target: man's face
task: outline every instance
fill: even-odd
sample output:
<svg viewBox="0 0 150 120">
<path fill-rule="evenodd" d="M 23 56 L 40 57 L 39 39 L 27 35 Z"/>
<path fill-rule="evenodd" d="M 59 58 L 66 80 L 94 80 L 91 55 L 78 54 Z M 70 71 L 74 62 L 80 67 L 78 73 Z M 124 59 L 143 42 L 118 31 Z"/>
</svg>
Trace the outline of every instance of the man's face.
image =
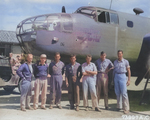
<svg viewBox="0 0 150 120">
<path fill-rule="evenodd" d="M 106 56 L 105 52 L 104 54 L 103 54 L 99 57 L 103 60 L 105 60 Z"/>
<path fill-rule="evenodd" d="M 122 59 L 123 55 L 123 53 L 122 52 L 118 52 L 118 58 L 121 59 Z"/>
<path fill-rule="evenodd" d="M 58 61 L 60 60 L 60 55 L 58 54 L 56 55 L 55 56 L 55 60 Z"/>
<path fill-rule="evenodd" d="M 46 61 L 46 58 L 41 57 L 40 60 L 43 65 Z"/>
<path fill-rule="evenodd" d="M 28 55 L 27 57 L 27 61 L 30 63 L 31 61 L 32 63 L 33 57 L 32 55 Z"/>
<path fill-rule="evenodd" d="M 76 57 L 75 56 L 70 58 L 71 63 L 75 63 L 76 61 Z"/>
<path fill-rule="evenodd" d="M 90 57 L 86 57 L 86 62 L 89 63 L 91 62 L 92 58 Z"/>
</svg>

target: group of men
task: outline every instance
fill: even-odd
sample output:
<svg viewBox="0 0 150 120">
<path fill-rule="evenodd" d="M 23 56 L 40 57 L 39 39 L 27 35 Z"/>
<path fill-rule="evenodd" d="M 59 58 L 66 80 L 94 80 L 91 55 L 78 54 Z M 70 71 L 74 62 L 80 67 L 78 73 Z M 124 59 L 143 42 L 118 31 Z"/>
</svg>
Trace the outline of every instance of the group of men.
<svg viewBox="0 0 150 120">
<path fill-rule="evenodd" d="M 40 57 L 40 62 L 36 63 L 37 64 L 32 64 L 33 55 L 28 53 L 27 58 L 27 62 L 21 65 L 17 71 L 17 74 L 22 78 L 21 85 L 21 97 L 20 101 L 21 105 L 21 110 L 26 112 L 26 108 L 32 110 L 32 109 L 36 110 L 38 108 L 39 94 L 41 90 L 41 108 L 46 110 L 45 103 L 46 105 L 47 83 L 47 77 L 50 77 L 50 109 L 52 109 L 54 104 L 61 110 L 61 89 L 63 81 L 63 75 L 65 71 L 65 77 L 66 85 L 68 88 L 68 96 L 70 104 L 70 109 L 74 109 L 75 106 L 76 111 L 79 111 L 80 95 L 80 85 L 82 81 L 83 97 L 83 105 L 85 106 L 85 110 L 88 111 L 89 107 L 88 102 L 88 88 L 91 94 L 92 104 L 92 108 L 96 111 L 101 111 L 98 105 L 102 88 L 103 88 L 104 94 L 105 109 L 108 109 L 108 72 L 113 69 L 114 82 L 115 86 L 115 91 L 117 98 L 117 106 L 118 110 L 123 109 L 126 115 L 129 111 L 129 103 L 127 91 L 127 87 L 130 83 L 130 77 L 131 75 L 129 63 L 126 59 L 123 58 L 123 51 L 119 49 L 118 54 L 118 59 L 114 61 L 114 65 L 109 59 L 106 59 L 106 53 L 102 51 L 99 59 L 95 63 L 91 62 L 93 56 L 89 55 L 86 56 L 86 62 L 81 65 L 76 60 L 76 55 L 71 55 L 69 64 L 65 66 L 63 62 L 59 60 L 61 59 L 60 53 L 56 53 L 54 57 L 55 61 L 51 62 L 49 66 L 46 63 L 46 55 L 42 54 Z M 34 94 L 33 109 L 30 105 L 31 93 L 31 82 L 35 77 L 34 88 Z M 126 76 L 126 72 L 128 72 L 128 81 Z"/>
</svg>

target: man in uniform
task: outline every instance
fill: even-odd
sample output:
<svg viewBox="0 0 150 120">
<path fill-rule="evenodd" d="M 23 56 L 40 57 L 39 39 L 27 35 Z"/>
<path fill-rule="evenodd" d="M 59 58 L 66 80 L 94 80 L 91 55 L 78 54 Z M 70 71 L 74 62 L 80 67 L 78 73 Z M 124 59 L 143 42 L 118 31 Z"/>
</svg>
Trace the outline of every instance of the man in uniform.
<svg viewBox="0 0 150 120">
<path fill-rule="evenodd" d="M 74 104 L 76 104 L 76 111 L 79 111 L 79 104 L 80 100 L 79 95 L 79 80 L 77 80 L 77 72 L 80 65 L 77 61 L 76 63 L 76 55 L 71 55 L 70 58 L 71 63 L 66 66 L 66 74 L 65 72 L 66 78 L 65 76 L 66 80 L 66 85 L 68 88 L 68 96 L 70 104 L 70 109 L 74 109 Z"/>
<path fill-rule="evenodd" d="M 98 104 L 96 92 L 96 78 L 97 70 L 95 64 L 91 62 L 92 58 L 92 56 L 91 55 L 87 55 L 86 58 L 86 62 L 82 64 L 82 72 L 83 76 L 82 80 L 83 92 L 83 103 L 86 108 L 85 110 L 88 111 L 88 87 L 89 87 L 91 95 L 92 103 L 92 107 L 95 108 L 95 111 L 102 111 L 98 108 Z"/>
<path fill-rule="evenodd" d="M 62 75 L 64 72 L 64 63 L 61 61 L 60 60 L 61 56 L 60 58 L 60 53 L 56 52 L 58 53 L 55 53 L 55 61 L 50 63 L 49 68 L 49 74 L 51 75 L 50 84 L 50 107 L 48 108 L 52 109 L 53 107 L 52 105 L 55 103 L 58 108 L 60 109 L 62 108 L 60 103 L 61 99 L 61 89 L 63 81 L 63 79 Z"/>
<path fill-rule="evenodd" d="M 118 110 L 122 109 L 122 105 L 123 105 L 123 109 L 125 114 L 129 113 L 129 103 L 127 91 L 127 86 L 131 85 L 130 84 L 130 75 L 131 77 L 130 66 L 128 60 L 124 59 L 123 56 L 123 52 L 122 50 L 118 50 L 118 59 L 114 61 L 114 79 L 115 87 L 115 91 L 117 98 L 117 106 Z M 128 79 L 127 81 L 126 72 L 128 72 Z"/>
<path fill-rule="evenodd" d="M 46 110 L 45 103 L 46 103 L 47 87 L 47 77 L 51 77 L 50 76 L 48 73 L 48 65 L 46 64 L 46 60 L 47 56 L 45 54 L 41 54 L 40 58 L 40 62 L 34 65 L 34 74 L 36 78 L 36 80 L 34 86 L 35 86 L 34 91 L 34 100 L 33 104 L 35 111 L 38 107 L 38 105 L 40 90 L 41 92 L 41 109 L 42 109 Z"/>
<path fill-rule="evenodd" d="M 111 61 L 108 59 L 106 59 L 106 53 L 102 51 L 100 57 L 95 63 L 97 67 L 98 72 L 97 77 L 97 85 L 96 83 L 97 87 L 96 85 L 97 91 L 98 103 L 99 103 L 101 91 L 101 88 L 103 88 L 104 95 L 105 109 L 108 109 L 108 73 L 112 68 L 113 70 L 113 65 Z"/>
<path fill-rule="evenodd" d="M 34 109 L 30 106 L 31 94 L 31 82 L 33 74 L 32 62 L 33 56 L 32 54 L 28 54 L 27 57 L 27 62 L 21 65 L 17 71 L 18 76 L 20 77 L 22 81 L 21 82 L 21 90 L 20 88 L 21 92 L 21 96 L 20 100 L 21 108 L 22 111 L 26 111 L 25 107 L 26 107 L 30 110 Z"/>
</svg>

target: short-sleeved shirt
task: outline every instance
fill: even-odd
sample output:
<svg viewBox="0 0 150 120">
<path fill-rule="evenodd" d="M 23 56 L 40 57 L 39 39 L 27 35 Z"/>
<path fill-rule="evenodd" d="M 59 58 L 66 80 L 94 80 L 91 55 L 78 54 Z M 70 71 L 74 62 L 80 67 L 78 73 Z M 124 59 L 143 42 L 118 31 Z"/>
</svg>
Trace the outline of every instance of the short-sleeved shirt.
<svg viewBox="0 0 150 120">
<path fill-rule="evenodd" d="M 106 73 L 105 72 L 106 70 L 113 67 L 113 63 L 108 59 L 106 59 L 103 61 L 100 60 L 102 59 L 97 59 L 99 60 L 96 60 L 95 64 L 96 64 L 98 72 Z"/>
<path fill-rule="evenodd" d="M 77 61 L 73 66 L 71 63 L 66 66 L 66 74 L 65 72 L 66 77 L 72 76 L 76 76 L 77 75 L 77 71 L 80 65 Z"/>
<path fill-rule="evenodd" d="M 97 69 L 94 63 L 90 62 L 90 64 L 86 64 L 88 63 L 86 62 L 82 64 L 82 73 L 86 71 L 97 71 Z M 83 80 L 87 80 L 85 79 L 90 78 L 96 79 L 96 75 L 92 75 L 90 76 L 85 76 L 84 75 Z"/>
<path fill-rule="evenodd" d="M 119 74 L 126 73 L 127 72 L 127 68 L 131 67 L 130 66 L 128 60 L 127 60 L 123 58 L 120 62 L 118 59 L 114 61 L 114 72 Z"/>
<path fill-rule="evenodd" d="M 49 74 L 52 75 L 62 75 L 64 70 L 64 63 L 61 61 L 60 60 L 57 64 L 54 60 L 54 62 L 51 62 L 49 66 Z"/>
</svg>

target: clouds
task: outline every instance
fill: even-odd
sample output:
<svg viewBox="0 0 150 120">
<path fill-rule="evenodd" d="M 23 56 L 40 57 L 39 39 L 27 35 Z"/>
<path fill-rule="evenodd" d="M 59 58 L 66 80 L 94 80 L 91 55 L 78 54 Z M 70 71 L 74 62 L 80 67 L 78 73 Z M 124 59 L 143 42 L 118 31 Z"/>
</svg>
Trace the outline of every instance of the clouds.
<svg viewBox="0 0 150 120">
<path fill-rule="evenodd" d="M 69 13 L 75 12 L 77 8 L 81 7 L 82 6 L 88 6 L 88 2 L 92 6 L 100 7 L 104 8 L 109 9 L 111 0 L 0 0 L 0 20 L 1 18 L 0 30 L 10 30 L 15 31 L 17 24 L 23 20 L 29 17 L 43 14 L 58 13 L 62 12 L 61 11 L 62 6 L 65 6 L 66 8 L 66 12 Z M 150 1 L 148 0 L 113 0 L 112 4 L 111 9 L 118 11 L 134 14 L 133 9 L 133 8 L 138 7 L 144 10 L 144 14 L 141 14 L 141 16 L 143 16 L 150 17 Z"/>
</svg>

